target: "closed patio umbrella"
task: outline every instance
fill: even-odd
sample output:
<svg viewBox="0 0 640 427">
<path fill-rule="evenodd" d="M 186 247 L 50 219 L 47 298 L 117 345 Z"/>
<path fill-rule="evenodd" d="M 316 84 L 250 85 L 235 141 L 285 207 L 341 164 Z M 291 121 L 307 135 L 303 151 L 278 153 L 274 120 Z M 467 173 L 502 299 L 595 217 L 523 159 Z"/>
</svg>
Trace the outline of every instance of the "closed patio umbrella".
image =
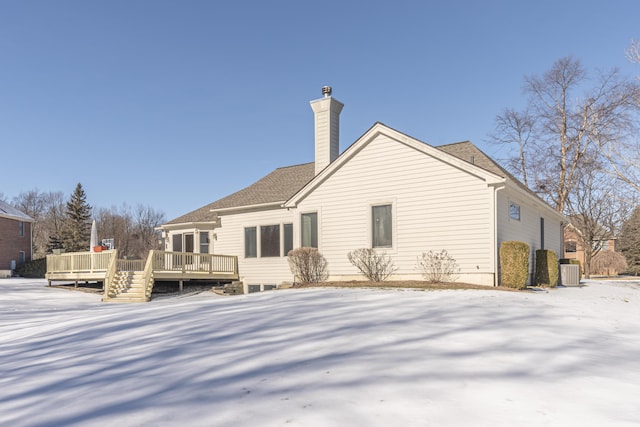
<svg viewBox="0 0 640 427">
<path fill-rule="evenodd" d="M 94 247 L 98 245 L 97 228 L 96 222 L 97 221 L 93 220 L 91 229 L 90 242 L 90 249 L 88 249 L 92 252 L 94 251 Z"/>
</svg>

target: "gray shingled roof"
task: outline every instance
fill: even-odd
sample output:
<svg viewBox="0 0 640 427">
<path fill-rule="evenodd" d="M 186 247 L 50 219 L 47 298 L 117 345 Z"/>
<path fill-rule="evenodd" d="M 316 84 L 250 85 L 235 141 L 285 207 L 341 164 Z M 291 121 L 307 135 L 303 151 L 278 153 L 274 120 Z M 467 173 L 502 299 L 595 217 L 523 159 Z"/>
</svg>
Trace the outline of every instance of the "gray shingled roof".
<svg viewBox="0 0 640 427">
<path fill-rule="evenodd" d="M 286 201 L 309 182 L 313 179 L 315 172 L 315 166 L 313 162 L 299 165 L 278 168 L 255 183 L 239 191 L 200 208 L 170 221 L 165 224 L 176 224 L 194 222 L 216 221 L 216 214 L 212 210 Z"/>
<path fill-rule="evenodd" d="M 33 218 L 30 217 L 19 210 L 6 203 L 7 202 L 0 201 L 0 217 L 6 217 L 19 220 L 21 221 L 34 222 Z"/>
<path fill-rule="evenodd" d="M 279 168 L 253 184 L 239 191 L 170 221 L 166 225 L 194 222 L 203 222 L 214 221 L 218 218 L 214 210 L 229 208 L 286 201 L 313 179 L 315 172 L 314 162 L 304 164 Z M 477 166 L 501 177 L 508 177 L 530 193 L 535 195 L 528 188 L 469 141 L 434 147 L 440 150 Z"/>
<path fill-rule="evenodd" d="M 438 149 L 466 161 L 474 164 L 479 167 L 504 178 L 508 178 L 514 182 L 519 187 L 545 203 L 538 195 L 526 186 L 518 179 L 484 153 L 469 141 L 465 141 L 463 142 L 456 143 L 435 147 Z"/>
<path fill-rule="evenodd" d="M 504 178 L 505 177 L 510 176 L 507 171 L 500 166 L 469 141 L 465 141 L 463 142 L 455 143 L 434 147 L 446 153 L 473 164 L 479 167 Z"/>
</svg>

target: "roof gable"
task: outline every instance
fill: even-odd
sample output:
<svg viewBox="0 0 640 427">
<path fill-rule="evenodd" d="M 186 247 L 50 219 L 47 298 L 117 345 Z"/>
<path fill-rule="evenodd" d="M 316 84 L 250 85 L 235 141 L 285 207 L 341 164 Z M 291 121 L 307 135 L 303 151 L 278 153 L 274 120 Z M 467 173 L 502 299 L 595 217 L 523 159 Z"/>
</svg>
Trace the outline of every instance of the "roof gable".
<svg viewBox="0 0 640 427">
<path fill-rule="evenodd" d="M 382 134 L 399 143 L 405 144 L 424 154 L 435 158 L 461 170 L 485 180 L 490 183 L 496 184 L 504 181 L 504 176 L 493 171 L 465 161 L 458 157 L 445 151 L 429 145 L 405 134 L 395 130 L 379 122 L 377 122 L 347 149 L 333 162 L 290 199 L 286 202 L 285 206 L 290 207 L 294 206 L 316 188 L 377 137 Z M 468 144 L 475 148 L 473 144 Z"/>
<path fill-rule="evenodd" d="M 0 217 L 3 217 L 16 220 L 28 222 L 34 222 L 34 219 L 25 214 L 7 203 L 0 200 Z"/>
</svg>

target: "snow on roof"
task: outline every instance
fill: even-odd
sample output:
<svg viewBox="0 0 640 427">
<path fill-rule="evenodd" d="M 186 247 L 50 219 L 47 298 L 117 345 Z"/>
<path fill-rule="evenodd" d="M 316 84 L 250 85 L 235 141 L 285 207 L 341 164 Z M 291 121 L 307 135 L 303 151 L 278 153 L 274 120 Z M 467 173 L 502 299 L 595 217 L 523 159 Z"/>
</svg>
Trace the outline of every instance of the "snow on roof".
<svg viewBox="0 0 640 427">
<path fill-rule="evenodd" d="M 34 222 L 34 219 L 25 214 L 19 210 L 13 207 L 6 202 L 0 201 L 0 217 L 8 218 L 23 221 L 30 222 Z"/>
</svg>

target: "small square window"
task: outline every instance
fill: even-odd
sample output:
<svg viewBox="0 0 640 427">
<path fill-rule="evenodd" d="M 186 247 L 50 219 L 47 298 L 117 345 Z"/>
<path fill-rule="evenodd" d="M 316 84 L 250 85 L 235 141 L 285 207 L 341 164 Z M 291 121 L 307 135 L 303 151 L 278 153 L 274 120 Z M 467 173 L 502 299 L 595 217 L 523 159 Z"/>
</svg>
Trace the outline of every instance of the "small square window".
<svg viewBox="0 0 640 427">
<path fill-rule="evenodd" d="M 509 212 L 510 218 L 516 220 L 520 221 L 520 205 L 516 203 L 510 201 L 509 206 Z"/>
</svg>

